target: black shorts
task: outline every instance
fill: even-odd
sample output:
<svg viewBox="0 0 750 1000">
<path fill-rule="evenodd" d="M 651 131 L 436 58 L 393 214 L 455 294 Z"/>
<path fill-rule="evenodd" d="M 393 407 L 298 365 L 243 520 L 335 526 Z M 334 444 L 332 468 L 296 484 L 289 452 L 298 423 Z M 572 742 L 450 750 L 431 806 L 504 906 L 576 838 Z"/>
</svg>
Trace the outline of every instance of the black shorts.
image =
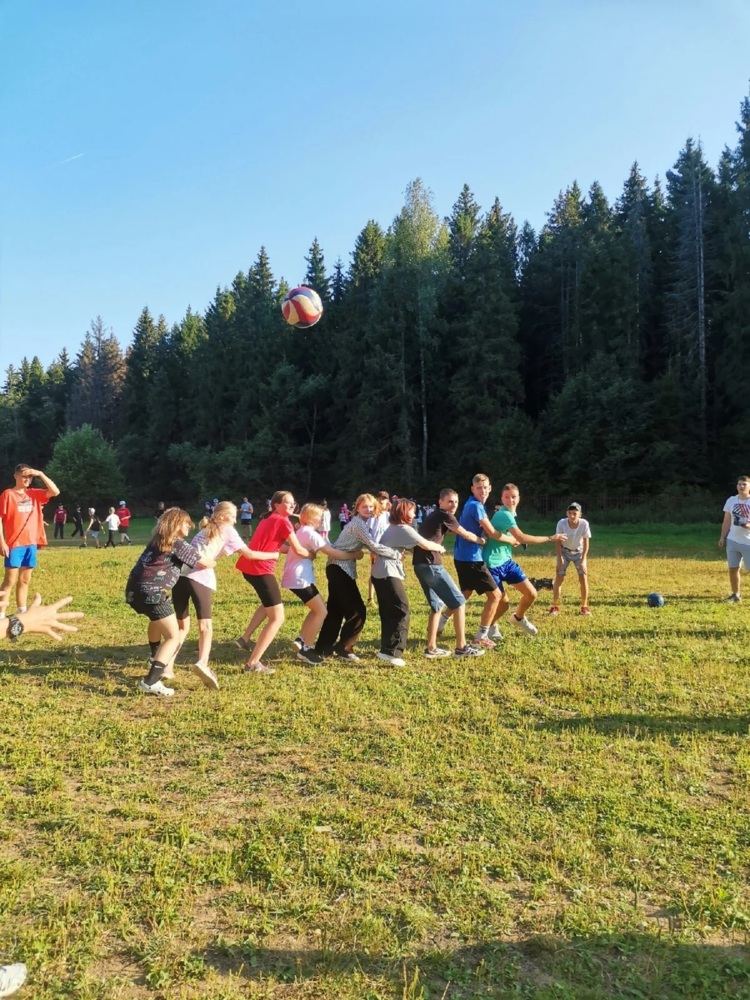
<svg viewBox="0 0 750 1000">
<path fill-rule="evenodd" d="M 192 599 L 197 618 L 201 620 L 212 619 L 212 606 L 213 590 L 205 585 L 188 577 L 180 577 L 172 592 L 172 599 L 178 620 L 186 620 L 189 616 L 189 604 Z"/>
<path fill-rule="evenodd" d="M 292 593 L 305 605 L 320 593 L 314 584 L 307 587 L 299 589 L 289 588 Z"/>
<path fill-rule="evenodd" d="M 160 621 L 176 613 L 170 597 L 165 597 L 158 603 L 152 603 L 146 600 L 142 594 L 138 593 L 126 595 L 126 601 L 136 613 L 144 615 L 151 621 Z"/>
<path fill-rule="evenodd" d="M 273 574 L 252 575 L 243 573 L 243 577 L 255 590 L 264 608 L 277 606 L 283 604 L 280 590 L 278 582 Z"/>
<path fill-rule="evenodd" d="M 491 575 L 484 562 L 478 562 L 454 560 L 455 567 L 461 591 L 473 591 L 480 595 L 499 589 L 498 585 Z"/>
</svg>

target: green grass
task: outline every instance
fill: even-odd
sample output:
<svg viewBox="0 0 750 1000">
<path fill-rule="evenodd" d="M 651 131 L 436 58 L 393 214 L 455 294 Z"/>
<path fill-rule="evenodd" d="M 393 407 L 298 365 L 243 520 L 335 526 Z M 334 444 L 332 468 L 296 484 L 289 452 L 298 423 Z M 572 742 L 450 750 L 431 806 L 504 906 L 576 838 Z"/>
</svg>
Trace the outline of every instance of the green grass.
<svg viewBox="0 0 750 1000">
<path fill-rule="evenodd" d="M 545 618 L 551 595 L 543 593 L 530 617 L 541 627 L 535 639 L 512 633 L 499 650 L 471 663 L 422 659 L 426 609 L 410 572 L 413 619 L 407 669 L 392 670 L 376 659 L 379 617 L 373 608 L 361 644 L 362 664 L 302 669 L 288 645 L 302 614 L 293 599 L 271 659 L 279 672 L 272 678 L 242 675 L 242 656 L 231 642 L 250 616 L 256 598 L 227 559 L 220 565 L 213 662 L 223 685 L 218 694 L 205 691 L 183 665 L 171 702 L 145 698 L 135 691 L 146 657 L 145 623 L 122 603 L 123 584 L 141 546 L 96 552 L 59 544 L 43 554 L 35 580 L 47 598 L 71 592 L 87 616 L 79 634 L 56 646 L 31 636 L 0 654 L 0 957 L 27 962 L 34 1000 L 172 998 L 323 1000 L 512 997 L 563 1000 L 750 997 L 750 862 L 747 627 L 746 606 L 723 606 L 728 580 L 713 524 L 656 530 L 646 524 L 635 531 L 594 528 L 591 571 L 593 618 L 579 617 L 573 577 L 567 582 L 560 618 Z M 552 575 L 551 545 L 518 557 L 532 576 Z M 663 610 L 647 609 L 644 596 L 655 589 L 666 596 Z M 196 650 L 193 633 L 180 660 L 188 666 Z M 144 542 L 150 522 L 137 522 L 133 538 Z M 468 618 L 475 625 L 480 604 L 474 600 Z"/>
</svg>

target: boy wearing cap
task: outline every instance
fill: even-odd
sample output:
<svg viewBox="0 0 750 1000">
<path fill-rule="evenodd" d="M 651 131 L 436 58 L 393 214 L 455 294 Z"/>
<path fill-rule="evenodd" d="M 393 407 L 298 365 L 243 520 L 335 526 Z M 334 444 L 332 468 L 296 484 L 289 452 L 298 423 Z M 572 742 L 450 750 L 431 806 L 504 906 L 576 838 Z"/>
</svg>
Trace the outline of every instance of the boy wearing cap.
<svg viewBox="0 0 750 1000">
<path fill-rule="evenodd" d="M 120 500 L 118 506 L 117 515 L 119 519 L 120 545 L 132 544 L 128 534 L 128 530 L 130 523 L 131 513 L 127 506 L 125 500 Z"/>
<path fill-rule="evenodd" d="M 588 521 L 581 516 L 582 510 L 580 503 L 572 502 L 567 509 L 567 517 L 559 520 L 556 531 L 568 537 L 556 542 L 557 558 L 556 572 L 553 589 L 553 604 L 549 611 L 550 615 L 558 615 L 560 592 L 568 567 L 572 562 L 578 573 L 581 597 L 581 614 L 586 616 L 591 614 L 588 604 L 588 591 L 587 560 L 591 531 Z"/>
</svg>

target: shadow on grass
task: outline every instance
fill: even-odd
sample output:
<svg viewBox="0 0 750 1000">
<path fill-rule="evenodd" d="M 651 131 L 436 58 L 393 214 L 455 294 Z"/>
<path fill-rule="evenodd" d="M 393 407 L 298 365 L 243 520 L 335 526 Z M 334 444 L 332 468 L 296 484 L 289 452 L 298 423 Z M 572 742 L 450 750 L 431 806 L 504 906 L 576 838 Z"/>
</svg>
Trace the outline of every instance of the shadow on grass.
<svg viewBox="0 0 750 1000">
<path fill-rule="evenodd" d="M 617 714 L 598 716 L 579 716 L 563 719 L 546 719 L 538 723 L 538 727 L 560 733 L 586 729 L 605 734 L 619 733 L 637 739 L 647 739 L 657 735 L 677 736 L 688 733 L 719 733 L 738 736 L 747 736 L 750 729 L 750 706 L 746 715 L 736 716 L 719 716 L 703 717 L 692 715 L 675 715 L 662 717 L 644 714 Z"/>
<path fill-rule="evenodd" d="M 363 951 L 317 950 L 275 950 L 251 945 L 223 946 L 193 956 L 222 975 L 230 974 L 251 981 L 272 977 L 287 983 L 320 980 L 322 992 L 327 979 L 333 982 L 348 974 L 389 981 L 394 991 L 389 995 L 417 1000 L 442 997 L 452 1000 L 486 997 L 496 999 L 525 997 L 537 1000 L 600 1000 L 628 997 L 667 1000 L 716 1000 L 750 998 L 750 951 L 744 946 L 720 946 L 684 943 L 667 934 L 626 933 L 571 937 L 554 935 L 534 936 L 512 944 L 489 942 L 467 947 L 436 946 L 415 956 L 394 960 Z"/>
<path fill-rule="evenodd" d="M 6 647 L 0 655 L 0 674 L 15 674 L 19 676 L 49 680 L 53 686 L 100 693 L 102 681 L 114 681 L 129 691 L 133 684 L 133 676 L 125 673 L 123 668 L 130 667 L 145 669 L 148 655 L 148 647 L 145 643 L 131 646 L 103 646 L 89 647 L 73 644 L 45 649 L 33 650 L 20 649 L 9 651 Z M 90 682 L 63 676 L 70 671 L 85 672 Z"/>
</svg>

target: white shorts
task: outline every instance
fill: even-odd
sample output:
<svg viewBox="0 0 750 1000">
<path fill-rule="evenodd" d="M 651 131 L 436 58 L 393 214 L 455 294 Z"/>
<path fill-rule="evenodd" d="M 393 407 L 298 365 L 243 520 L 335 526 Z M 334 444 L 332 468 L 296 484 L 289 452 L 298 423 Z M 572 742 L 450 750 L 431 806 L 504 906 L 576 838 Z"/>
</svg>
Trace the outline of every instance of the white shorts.
<svg viewBox="0 0 750 1000">
<path fill-rule="evenodd" d="M 583 554 L 581 551 L 571 551 L 562 548 L 562 566 L 557 572 L 557 576 L 565 576 L 567 571 L 568 566 L 572 563 L 575 567 L 579 575 L 586 575 L 586 570 L 581 565 Z"/>
</svg>

